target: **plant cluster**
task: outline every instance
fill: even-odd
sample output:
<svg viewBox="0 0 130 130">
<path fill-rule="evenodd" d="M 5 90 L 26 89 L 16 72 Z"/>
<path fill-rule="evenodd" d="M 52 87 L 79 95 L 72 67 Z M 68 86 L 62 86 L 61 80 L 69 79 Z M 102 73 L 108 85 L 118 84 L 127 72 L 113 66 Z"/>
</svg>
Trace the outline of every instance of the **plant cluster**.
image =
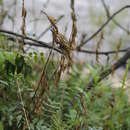
<svg viewBox="0 0 130 130">
<path fill-rule="evenodd" d="M 42 58 L 36 58 L 36 54 L 31 53 L 23 56 L 15 52 L 9 52 L 1 51 L 0 54 L 1 61 L 0 62 L 0 99 L 0 127 L 3 127 L 3 130 L 9 130 L 20 129 L 18 130 L 28 129 L 27 126 L 25 116 L 23 111 L 23 107 L 25 109 L 30 129 L 33 130 L 78 130 L 82 129 L 109 130 L 107 129 L 116 130 L 129 130 L 130 126 L 129 119 L 130 121 L 130 107 L 128 102 L 128 98 L 122 88 L 114 89 L 110 84 L 106 85 L 105 83 L 98 84 L 96 82 L 98 78 L 98 72 L 102 69 L 98 66 L 91 66 L 87 64 L 82 64 L 78 63 L 73 66 L 72 70 L 67 78 L 59 81 L 57 88 L 53 82 L 52 73 L 57 65 L 57 62 L 53 63 L 50 61 L 47 68 L 46 78 L 50 80 L 48 81 L 49 88 L 47 92 L 46 89 L 43 96 L 42 94 L 42 98 L 38 96 L 42 93 L 40 89 L 35 97 L 37 100 L 33 101 L 33 97 L 35 93 L 35 86 L 34 79 L 37 79 L 38 74 L 42 68 L 41 66 L 37 66 L 35 61 L 43 63 L 41 59 L 45 59 L 42 55 L 38 56 Z M 90 80 L 90 74 L 95 80 L 96 87 L 87 92 L 84 91 L 85 82 Z M 87 77 L 84 73 L 84 68 L 87 68 L 90 72 Z M 22 102 L 20 98 L 18 86 L 20 88 L 20 92 L 22 96 Z M 36 71 L 32 71 L 34 67 Z"/>
<path fill-rule="evenodd" d="M 120 50 L 121 41 L 118 43 L 115 51 L 101 52 L 99 50 L 102 44 L 104 37 L 103 30 L 108 24 L 111 21 L 121 29 L 129 33 L 126 29 L 121 26 L 114 18 L 118 14 L 124 10 L 130 8 L 130 5 L 124 6 L 112 15 L 110 13 L 106 5 L 104 0 L 102 0 L 103 5 L 108 19 L 106 21 L 96 32 L 86 39 L 86 33 L 81 38 L 80 44 L 77 44 L 76 40 L 78 31 L 76 14 L 74 6 L 75 0 L 71 0 L 70 2 L 72 25 L 71 33 L 68 39 L 66 37 L 63 33 L 61 33 L 57 24 L 57 20 L 43 11 L 42 12 L 47 18 L 50 24 L 49 30 L 52 32 L 52 40 L 51 45 L 49 44 L 27 36 L 26 31 L 26 17 L 28 12 L 25 7 L 25 0 L 22 0 L 22 19 L 21 34 L 16 33 L 2 29 L 0 29 L 0 130 L 130 130 L 130 106 L 127 95 L 125 93 L 124 88 L 129 69 L 129 63 L 126 62 L 130 59 L 130 49 L 128 48 Z M 126 69 L 121 88 L 114 88 L 110 82 L 106 77 L 112 73 L 117 69 L 126 64 Z M 85 62 L 86 63 L 74 62 L 73 52 L 82 52 L 96 55 L 96 65 Z M 119 59 L 112 65 L 103 66 L 99 64 L 99 55 L 104 55 L 108 57 L 107 62 L 109 63 L 109 54 L 115 54 L 115 58 Z M 84 45 L 98 35 L 100 34 L 97 42 L 96 51 L 90 51 L 82 48 Z M 29 48 L 32 52 L 28 52 L 28 47 L 26 45 L 51 49 L 47 54 L 34 51 Z M 2 24 L 7 14 L 0 13 L 0 24 Z M 126 52 L 121 58 L 118 58 L 118 52 Z M 3 0 L 0 0 L 0 5 L 3 5 Z"/>
</svg>

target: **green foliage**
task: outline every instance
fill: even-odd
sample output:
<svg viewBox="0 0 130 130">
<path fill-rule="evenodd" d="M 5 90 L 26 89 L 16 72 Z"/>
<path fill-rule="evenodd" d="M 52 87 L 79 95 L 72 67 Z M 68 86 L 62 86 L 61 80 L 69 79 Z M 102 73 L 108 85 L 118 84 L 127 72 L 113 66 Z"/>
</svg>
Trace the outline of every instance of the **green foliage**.
<svg viewBox="0 0 130 130">
<path fill-rule="evenodd" d="M 8 61 L 13 64 L 15 61 L 16 53 L 15 52 L 11 52 L 3 51 L 1 49 L 0 54 L 0 70 L 2 70 L 4 66 L 3 62 L 4 63 L 6 61 Z"/>
<path fill-rule="evenodd" d="M 4 130 L 2 122 L 0 122 L 0 130 Z"/>
<path fill-rule="evenodd" d="M 4 35 L 0 33 L 0 50 L 5 50 L 3 51 L 8 50 L 9 50 L 9 45 L 8 47 L 9 44 L 8 39 L 9 38 Z M 1 19 L 2 15 L 0 15 L 0 16 L 0 21 L 2 18 Z"/>
<path fill-rule="evenodd" d="M 0 6 L 3 2 L 3 0 L 0 0 Z"/>
<path fill-rule="evenodd" d="M 24 104 L 27 112 L 29 123 L 31 130 L 73 130 L 77 129 L 81 130 L 108 130 L 106 129 L 115 130 L 130 130 L 130 124 L 129 122 L 130 118 L 130 106 L 128 102 L 128 98 L 124 92 L 123 88 L 115 89 L 111 87 L 113 86 L 102 84 L 97 84 L 98 74 L 103 68 L 98 66 L 94 66 L 86 64 L 77 64 L 73 66 L 72 71 L 68 76 L 67 79 L 64 79 L 59 82 L 58 87 L 56 87 L 53 81 L 53 77 L 55 70 L 58 65 L 58 61 L 50 61 L 47 67 L 46 76 L 48 80 L 49 88 L 48 93 L 44 93 L 39 111 L 34 113 L 33 111 L 35 104 L 32 100 L 35 91 L 34 87 L 41 72 L 42 67 L 45 60 L 43 52 L 42 54 L 35 53 L 25 54 L 25 55 L 14 52 L 1 51 L 0 54 L 0 117 L 0 125 L 1 129 L 10 130 L 22 130 L 25 122 L 25 118 L 22 105 L 19 96 L 17 85 L 17 81 L 19 81 L 19 86 L 21 89 L 20 91 L 22 95 Z M 96 87 L 90 91 L 85 93 L 84 88 L 92 76 L 95 80 Z M 90 72 L 90 74 L 85 74 L 84 69 L 88 69 Z"/>
</svg>

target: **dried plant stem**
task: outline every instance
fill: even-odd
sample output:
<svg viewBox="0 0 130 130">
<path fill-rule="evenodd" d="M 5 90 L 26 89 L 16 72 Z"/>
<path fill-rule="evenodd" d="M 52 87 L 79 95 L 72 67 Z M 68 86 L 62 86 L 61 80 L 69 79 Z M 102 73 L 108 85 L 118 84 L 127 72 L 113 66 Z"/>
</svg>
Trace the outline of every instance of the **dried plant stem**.
<svg viewBox="0 0 130 130">
<path fill-rule="evenodd" d="M 97 41 L 96 50 L 96 61 L 99 62 L 98 50 L 100 49 L 102 43 L 103 37 L 103 32 L 101 32 L 99 39 L 98 43 Z"/>
<path fill-rule="evenodd" d="M 71 5 L 72 13 L 71 11 L 72 25 L 72 30 L 71 35 L 69 40 L 70 46 L 71 48 L 75 49 L 76 47 L 76 41 L 75 41 L 77 34 L 77 24 L 76 26 L 77 22 L 76 15 L 74 5 L 75 0 L 71 0 Z"/>
<path fill-rule="evenodd" d="M 50 51 L 47 59 L 44 66 L 43 65 L 42 75 L 41 73 L 40 79 L 37 86 L 33 96 L 32 99 L 33 102 L 35 99 L 40 86 L 41 83 L 43 86 L 44 87 L 42 91 L 41 92 L 40 96 L 43 96 L 44 90 L 45 88 L 45 91 L 48 87 L 46 77 L 46 69 L 51 56 L 53 49 L 53 47 Z M 33 110 L 33 112 L 35 112 L 37 104 L 35 103 Z M 42 97 L 40 97 L 39 96 L 39 100 L 41 98 L 41 103 L 42 101 Z M 42 84 L 42 79 L 43 81 L 44 79 L 44 84 Z M 52 46 L 54 47 L 54 41 Z M 40 107 L 40 106 L 39 105 L 39 107 Z"/>
<path fill-rule="evenodd" d="M 22 96 L 21 91 L 19 84 L 19 81 L 17 79 L 16 82 L 18 89 L 19 96 L 21 101 L 22 107 L 24 114 L 26 123 L 28 130 L 31 130 L 29 123 L 29 119 L 28 121 L 26 110 L 24 105 Z"/>
<path fill-rule="evenodd" d="M 32 100 L 35 99 L 36 95 L 41 83 L 42 79 L 45 75 L 45 73 L 49 60 L 52 53 L 52 49 L 49 54 L 46 62 L 43 68 L 42 73 L 40 77 L 40 79 L 37 86 L 33 97 L 32 96 Z"/>
<path fill-rule="evenodd" d="M 44 36 L 49 30 L 50 28 L 51 30 L 51 25 L 45 29 L 36 39 L 38 40 Z M 58 23 L 64 16 L 65 15 L 61 15 L 61 17 L 60 15 L 58 19 L 56 19 L 56 23 Z"/>
<path fill-rule="evenodd" d="M 24 6 L 24 0 L 22 0 L 22 27 L 21 25 L 22 37 L 23 35 L 22 40 L 23 42 L 21 48 L 23 51 L 24 53 L 24 42 L 25 32 L 25 28 L 26 14 L 27 14 L 26 10 Z"/>
</svg>

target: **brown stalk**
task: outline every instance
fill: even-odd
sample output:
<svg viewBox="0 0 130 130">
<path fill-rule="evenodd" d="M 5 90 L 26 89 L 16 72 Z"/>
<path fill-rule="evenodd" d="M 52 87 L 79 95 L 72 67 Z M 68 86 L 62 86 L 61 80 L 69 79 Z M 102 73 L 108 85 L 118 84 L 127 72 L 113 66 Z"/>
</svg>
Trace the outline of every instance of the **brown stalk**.
<svg viewBox="0 0 130 130">
<path fill-rule="evenodd" d="M 118 53 L 121 47 L 121 39 L 120 39 L 116 47 L 115 59 L 119 58 L 118 57 Z"/>
<path fill-rule="evenodd" d="M 96 50 L 96 61 L 99 62 L 98 49 L 100 49 L 102 43 L 103 37 L 103 32 L 101 32 L 99 40 L 97 43 Z"/>
<path fill-rule="evenodd" d="M 36 39 L 38 40 L 42 37 L 51 29 L 51 25 L 45 29 Z M 56 24 L 57 23 L 65 16 L 63 15 L 59 16 L 56 20 Z"/>
<path fill-rule="evenodd" d="M 23 38 L 22 37 L 23 42 L 21 46 L 21 48 L 23 51 L 24 53 L 24 37 L 26 36 L 25 31 L 25 25 L 27 12 L 24 6 L 24 0 L 22 0 L 22 23 L 21 30 Z"/>
<path fill-rule="evenodd" d="M 51 29 L 53 38 L 53 42 L 57 44 L 55 45 L 58 45 L 59 49 L 63 52 L 63 56 L 61 56 L 61 59 L 59 69 L 56 74 L 56 86 L 57 86 L 61 76 L 62 72 L 64 72 L 67 67 L 68 65 L 68 67 L 71 66 L 73 61 L 72 60 L 71 53 L 72 49 L 69 44 L 69 42 L 65 36 L 61 33 L 60 33 L 56 24 L 56 21 L 54 17 L 46 15 L 48 14 L 42 11 L 42 13 L 44 13 L 47 17 L 49 21 L 51 24 Z"/>
<path fill-rule="evenodd" d="M 76 45 L 76 41 L 75 41 L 77 34 L 77 24 L 76 26 L 77 22 L 75 11 L 74 4 L 75 0 L 71 0 L 71 5 L 72 13 L 71 11 L 72 25 L 72 30 L 71 35 L 69 40 L 70 46 L 71 48 L 75 49 Z"/>
<path fill-rule="evenodd" d="M 121 38 L 120 40 L 116 47 L 116 51 L 114 59 L 117 59 L 118 57 L 118 53 L 120 49 L 121 45 Z M 114 68 L 116 67 L 112 66 L 112 75 L 114 75 Z"/>
<path fill-rule="evenodd" d="M 34 109 L 33 107 L 33 112 L 39 113 L 38 114 L 38 116 L 41 109 L 42 99 L 42 97 L 45 91 L 48 93 L 49 87 L 47 81 L 46 74 L 46 70 L 50 57 L 52 53 L 52 49 L 49 54 L 46 62 L 44 66 L 43 67 L 42 73 L 40 77 L 40 79 L 37 86 L 34 94 L 32 98 L 32 102 L 33 101 L 35 100 Z M 40 84 L 42 88 L 41 89 L 40 95 L 39 95 L 37 99 L 36 97 L 37 93 L 40 87 Z"/>
</svg>

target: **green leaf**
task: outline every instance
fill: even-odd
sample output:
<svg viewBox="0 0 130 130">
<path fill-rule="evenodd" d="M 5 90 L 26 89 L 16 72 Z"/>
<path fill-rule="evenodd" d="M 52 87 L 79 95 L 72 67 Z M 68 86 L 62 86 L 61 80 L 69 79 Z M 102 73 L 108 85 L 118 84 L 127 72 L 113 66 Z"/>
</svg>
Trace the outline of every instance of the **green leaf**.
<svg viewBox="0 0 130 130">
<path fill-rule="evenodd" d="M 15 63 L 17 68 L 17 72 L 18 74 L 21 73 L 22 70 L 25 62 L 24 59 L 25 58 L 21 55 L 19 56 L 17 56 L 15 60 Z"/>
<path fill-rule="evenodd" d="M 12 16 L 10 15 L 8 15 L 8 19 L 12 21 L 13 23 L 14 20 Z"/>
<path fill-rule="evenodd" d="M 44 53 L 40 53 L 40 58 L 42 62 L 43 64 L 44 62 Z"/>
<path fill-rule="evenodd" d="M 4 130 L 3 125 L 2 121 L 1 123 L 0 121 L 0 130 Z"/>
<path fill-rule="evenodd" d="M 32 52 L 30 52 L 29 55 L 30 58 L 32 58 Z"/>
<path fill-rule="evenodd" d="M 5 61 L 6 60 L 7 60 L 13 64 L 14 64 L 16 55 L 16 53 L 14 52 L 0 51 L 0 71 Z"/>
<path fill-rule="evenodd" d="M 14 74 L 15 72 L 15 65 L 10 62 L 11 61 L 5 60 L 5 69 L 8 75 L 10 73 Z"/>
<path fill-rule="evenodd" d="M 73 121 L 76 117 L 77 113 L 77 111 L 73 109 L 69 111 L 71 119 L 73 119 Z"/>
<path fill-rule="evenodd" d="M 25 63 L 24 70 L 24 75 L 25 77 L 32 72 L 32 70 L 31 66 L 30 66 L 26 64 Z"/>
<path fill-rule="evenodd" d="M 38 55 L 35 51 L 34 53 L 34 61 L 37 62 L 38 60 Z"/>
<path fill-rule="evenodd" d="M 8 83 L 4 81 L 0 80 L 0 84 L 2 84 L 8 86 Z"/>
</svg>

